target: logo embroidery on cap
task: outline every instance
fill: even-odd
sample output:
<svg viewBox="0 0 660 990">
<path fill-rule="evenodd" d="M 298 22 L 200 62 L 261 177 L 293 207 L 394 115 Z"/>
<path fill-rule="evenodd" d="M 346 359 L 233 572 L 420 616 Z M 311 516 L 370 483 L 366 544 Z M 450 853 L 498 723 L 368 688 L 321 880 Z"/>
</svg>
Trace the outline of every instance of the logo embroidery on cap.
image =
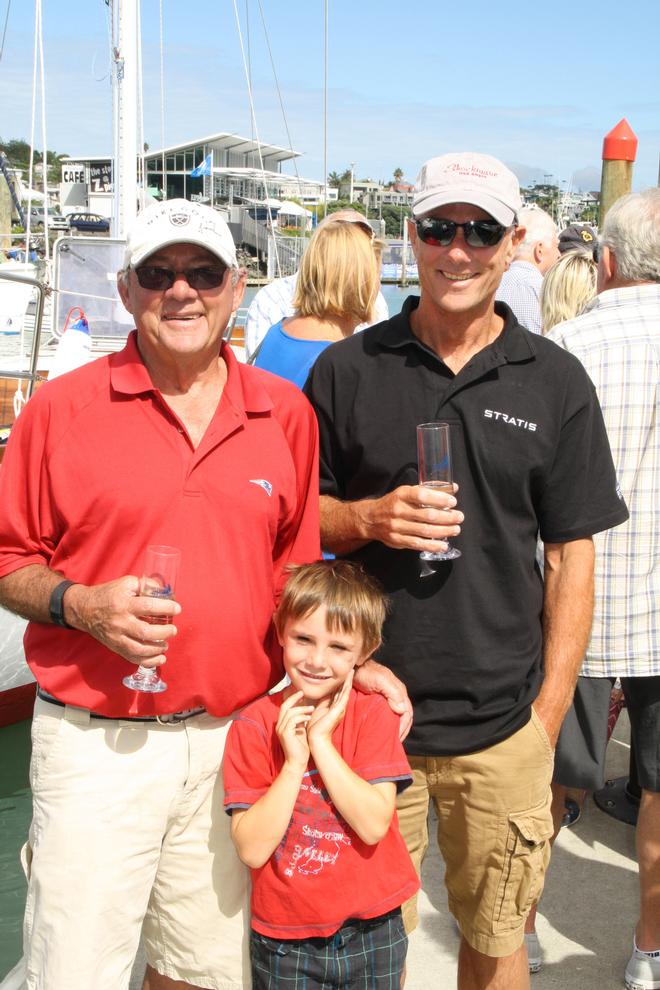
<svg viewBox="0 0 660 990">
<path fill-rule="evenodd" d="M 272 496 L 273 486 L 268 480 L 264 479 L 250 479 L 250 483 L 255 484 L 262 487 L 269 497 Z"/>
<path fill-rule="evenodd" d="M 170 212 L 169 217 L 170 223 L 174 226 L 183 226 L 189 223 L 191 218 L 189 214 L 184 212 Z"/>
</svg>

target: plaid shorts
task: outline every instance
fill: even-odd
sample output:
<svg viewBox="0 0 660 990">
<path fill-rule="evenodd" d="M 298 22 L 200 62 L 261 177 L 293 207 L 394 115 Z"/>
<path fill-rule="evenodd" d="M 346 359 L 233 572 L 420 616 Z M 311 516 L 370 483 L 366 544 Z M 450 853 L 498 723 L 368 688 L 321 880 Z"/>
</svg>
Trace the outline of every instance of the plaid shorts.
<svg viewBox="0 0 660 990">
<path fill-rule="evenodd" d="M 350 919 L 335 933 L 329 937 L 298 940 L 277 940 L 252 931 L 250 944 L 253 990 L 313 990 L 399 990 L 401 977 L 405 964 L 408 940 L 404 930 L 400 908 L 375 918 L 366 920 Z"/>
</svg>

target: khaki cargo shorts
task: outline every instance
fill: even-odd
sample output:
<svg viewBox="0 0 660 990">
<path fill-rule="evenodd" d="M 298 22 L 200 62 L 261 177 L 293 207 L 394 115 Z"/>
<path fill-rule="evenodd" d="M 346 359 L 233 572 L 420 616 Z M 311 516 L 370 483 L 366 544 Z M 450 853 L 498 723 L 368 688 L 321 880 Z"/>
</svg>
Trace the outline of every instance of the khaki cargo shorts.
<svg viewBox="0 0 660 990">
<path fill-rule="evenodd" d="M 511 737 L 483 751 L 463 756 L 439 757 L 409 757 L 414 783 L 399 796 L 397 806 L 400 829 L 419 874 L 428 845 L 428 809 L 432 800 L 438 816 L 438 844 L 445 862 L 449 906 L 466 941 L 476 950 L 492 958 L 512 955 L 523 943 L 525 918 L 540 895 L 549 858 L 553 824 L 550 810 L 553 752 L 545 729 L 534 711 L 529 722 Z M 416 897 L 402 907 L 407 932 L 411 931 L 418 923 Z"/>
</svg>

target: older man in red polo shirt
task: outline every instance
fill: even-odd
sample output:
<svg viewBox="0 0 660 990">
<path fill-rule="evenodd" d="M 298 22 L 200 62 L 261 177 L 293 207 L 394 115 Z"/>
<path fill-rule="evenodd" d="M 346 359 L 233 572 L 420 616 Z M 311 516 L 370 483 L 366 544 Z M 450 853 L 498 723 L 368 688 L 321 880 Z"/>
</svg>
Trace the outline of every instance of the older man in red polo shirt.
<svg viewBox="0 0 660 990">
<path fill-rule="evenodd" d="M 238 363 L 221 336 L 245 289 L 228 226 L 211 208 L 176 200 L 150 207 L 138 217 L 128 241 L 118 292 L 137 325 L 123 350 L 46 384 L 26 407 L 13 431 L 0 477 L 0 603 L 30 619 L 25 641 L 27 659 L 38 683 L 31 776 L 35 808 L 26 852 L 29 880 L 25 925 L 27 987 L 66 990 L 126 987 L 142 928 L 150 966 L 145 987 L 246 987 L 242 966 L 247 880 L 230 843 L 218 771 L 231 713 L 273 686 L 282 673 L 269 622 L 288 566 L 319 557 L 317 432 L 314 414 L 299 390 L 284 381 Z M 141 596 L 139 575 L 146 545 L 169 544 L 182 550 L 176 601 Z M 166 692 L 137 694 L 122 683 L 136 665 L 159 666 L 167 659 Z"/>
</svg>

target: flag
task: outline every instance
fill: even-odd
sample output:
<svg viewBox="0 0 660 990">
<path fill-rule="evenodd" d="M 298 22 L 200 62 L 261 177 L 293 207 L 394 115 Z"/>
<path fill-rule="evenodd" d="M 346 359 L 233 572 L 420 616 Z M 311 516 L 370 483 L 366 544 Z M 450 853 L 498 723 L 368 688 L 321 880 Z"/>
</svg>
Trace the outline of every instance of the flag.
<svg viewBox="0 0 660 990">
<path fill-rule="evenodd" d="M 200 165 L 196 167 L 191 171 L 190 175 L 191 177 L 212 176 L 212 152 L 210 152 Z"/>
</svg>

